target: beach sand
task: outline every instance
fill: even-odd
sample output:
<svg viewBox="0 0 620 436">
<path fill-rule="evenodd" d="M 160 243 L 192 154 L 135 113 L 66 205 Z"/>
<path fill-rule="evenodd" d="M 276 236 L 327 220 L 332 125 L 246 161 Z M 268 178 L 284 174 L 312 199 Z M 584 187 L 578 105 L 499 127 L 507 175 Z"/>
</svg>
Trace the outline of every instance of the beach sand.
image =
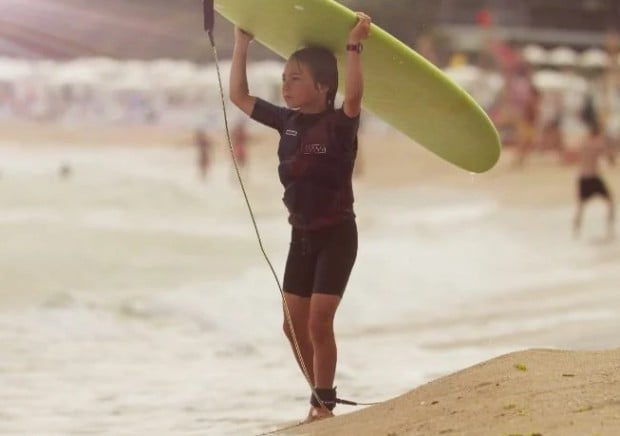
<svg viewBox="0 0 620 436">
<path fill-rule="evenodd" d="M 491 327 L 489 333 L 453 343 L 448 340 L 416 345 L 437 349 L 471 347 L 491 342 L 515 351 L 452 374 L 440 377 L 401 396 L 372 407 L 277 434 L 334 435 L 529 435 L 599 435 L 612 436 L 620 434 L 620 350 L 615 335 L 620 329 L 617 315 L 595 320 L 574 319 L 529 331 L 516 330 L 515 335 L 494 336 Z M 447 188 L 457 186 L 476 195 L 490 196 L 501 206 L 531 209 L 562 205 L 572 207 L 574 199 L 575 168 L 559 164 L 554 156 L 534 156 L 523 169 L 514 168 L 512 153 L 505 153 L 496 167 L 483 175 L 471 175 L 447 164 L 395 132 L 381 135 L 366 135 L 360 138 L 363 175 L 355 182 L 365 188 L 385 188 L 416 184 Z M 531 288 L 494 301 L 488 299 L 480 313 L 465 310 L 453 314 L 447 313 L 442 321 L 457 326 L 492 324 L 496 320 L 518 324 L 524 314 L 561 313 L 564 308 L 573 310 L 579 307 L 615 313 L 620 304 L 620 297 L 617 293 L 617 272 L 561 288 Z M 115 144 L 191 146 L 191 132 L 171 129 L 75 129 L 25 124 L 0 125 L 5 142 L 25 145 L 41 143 L 79 146 Z M 254 135 L 251 153 L 251 166 L 275 167 L 275 136 L 264 131 Z M 601 262 L 618 265 L 620 256 L 616 240 L 601 251 Z M 617 192 L 620 181 L 619 172 L 606 170 L 605 176 L 612 190 Z M 399 327 L 403 333 L 403 347 L 407 346 L 405 335 L 408 329 L 430 328 L 413 324 Z M 220 140 L 216 148 L 216 159 L 224 158 L 227 148 Z M 566 238 L 570 238 L 570 214 L 566 218 Z M 546 349 L 551 344 L 566 350 Z"/>
<path fill-rule="evenodd" d="M 504 355 L 430 382 L 402 396 L 361 411 L 306 425 L 276 434 L 385 436 L 410 435 L 511 435 L 515 436 L 554 435 L 571 436 L 620 434 L 620 349 L 604 351 L 574 351 L 534 349 Z"/>
</svg>

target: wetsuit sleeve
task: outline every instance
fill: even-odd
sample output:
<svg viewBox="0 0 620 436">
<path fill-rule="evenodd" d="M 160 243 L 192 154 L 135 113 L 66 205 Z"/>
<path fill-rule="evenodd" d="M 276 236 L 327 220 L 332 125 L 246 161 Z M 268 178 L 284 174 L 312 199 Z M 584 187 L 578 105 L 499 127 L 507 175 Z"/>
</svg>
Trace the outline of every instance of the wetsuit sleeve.
<svg viewBox="0 0 620 436">
<path fill-rule="evenodd" d="M 360 120 L 360 116 L 358 115 L 355 117 L 351 118 L 346 115 L 343 109 L 339 109 L 337 112 L 337 124 L 338 136 L 344 144 L 355 144 L 359 127 Z"/>
<path fill-rule="evenodd" d="M 280 132 L 283 130 L 289 110 L 283 107 L 279 107 L 257 97 L 251 117 L 251 118 L 260 123 L 277 130 Z"/>
</svg>

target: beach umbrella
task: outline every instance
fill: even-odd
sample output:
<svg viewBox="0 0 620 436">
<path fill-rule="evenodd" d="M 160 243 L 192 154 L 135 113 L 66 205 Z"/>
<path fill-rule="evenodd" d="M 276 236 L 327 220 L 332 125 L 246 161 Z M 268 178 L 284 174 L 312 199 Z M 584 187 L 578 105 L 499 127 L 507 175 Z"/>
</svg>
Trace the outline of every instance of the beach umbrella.
<svg viewBox="0 0 620 436">
<path fill-rule="evenodd" d="M 563 46 L 552 49 L 549 54 L 549 59 L 548 63 L 555 66 L 562 67 L 566 67 L 573 66 L 577 65 L 578 59 L 578 55 L 575 50 L 565 46 Z"/>
<path fill-rule="evenodd" d="M 524 47 L 522 51 L 522 55 L 525 60 L 530 64 L 534 65 L 538 65 L 547 64 L 549 55 L 546 50 L 542 46 L 534 44 L 531 44 Z"/>
<path fill-rule="evenodd" d="M 586 94 L 590 90 L 590 86 L 587 79 L 579 74 L 573 73 L 569 73 L 565 75 L 566 84 L 571 93 L 578 94 Z"/>
<path fill-rule="evenodd" d="M 535 86 L 539 89 L 543 91 L 552 91 L 563 90 L 566 88 L 567 84 L 566 76 L 558 71 L 550 70 L 544 69 L 546 70 L 540 70 L 534 73 L 533 74 L 532 79 Z"/>
<path fill-rule="evenodd" d="M 261 61 L 259 62 L 254 62 L 248 66 L 248 73 L 252 78 L 254 82 L 268 88 L 279 87 L 282 81 L 282 73 L 284 69 L 284 63 L 277 61 Z"/>
<path fill-rule="evenodd" d="M 120 62 L 114 59 L 105 57 L 91 57 L 89 58 L 82 58 L 75 61 L 78 65 L 84 66 L 82 67 L 92 70 L 94 75 L 104 80 L 109 80 L 115 76 L 120 68 Z"/>
<path fill-rule="evenodd" d="M 463 88 L 467 89 L 479 78 L 480 74 L 480 68 L 470 65 L 462 65 L 455 67 L 449 67 L 444 70 L 444 73 L 457 84 Z"/>
<path fill-rule="evenodd" d="M 150 81 L 144 72 L 137 69 L 129 69 L 120 74 L 114 81 L 108 84 L 108 86 L 111 91 L 122 92 L 146 92 L 152 89 Z"/>
<path fill-rule="evenodd" d="M 197 70 L 197 66 L 193 63 L 188 61 L 168 59 L 163 58 L 152 61 L 148 64 L 148 70 L 150 74 L 158 78 L 169 76 L 179 76 L 186 77 L 195 74 Z"/>
<path fill-rule="evenodd" d="M 604 50 L 597 48 L 590 48 L 582 53 L 579 58 L 579 63 L 582 67 L 587 68 L 604 68 L 608 66 L 610 61 L 608 54 Z"/>
<path fill-rule="evenodd" d="M 576 116 L 581 110 L 588 94 L 590 90 L 590 87 L 587 79 L 580 75 L 573 72 L 565 73 L 566 87 L 562 94 L 564 114 L 568 116 Z"/>
<path fill-rule="evenodd" d="M 204 88 L 204 89 L 217 91 L 219 90 L 218 85 L 219 87 L 217 75 L 215 69 L 207 68 L 203 67 L 198 70 L 194 79 L 194 85 L 198 88 Z"/>
<path fill-rule="evenodd" d="M 61 86 L 96 86 L 99 82 L 98 73 L 90 66 L 81 62 L 76 61 L 57 65 L 49 80 L 52 85 Z"/>
<path fill-rule="evenodd" d="M 282 73 L 284 69 L 284 63 L 277 61 L 262 61 L 258 62 L 254 62 L 248 66 L 248 74 L 251 74 L 253 78 L 255 77 L 259 80 L 265 80 L 277 83 L 280 83 L 282 79 Z"/>
<path fill-rule="evenodd" d="M 32 63 L 28 61 L 9 58 L 0 58 L 0 81 L 9 82 L 13 82 L 32 76 L 33 72 L 33 67 Z"/>
<path fill-rule="evenodd" d="M 199 72 L 197 65 L 191 62 L 171 59 L 159 59 L 151 62 L 148 67 L 148 76 L 154 88 L 158 90 L 188 91 L 194 88 Z"/>
</svg>

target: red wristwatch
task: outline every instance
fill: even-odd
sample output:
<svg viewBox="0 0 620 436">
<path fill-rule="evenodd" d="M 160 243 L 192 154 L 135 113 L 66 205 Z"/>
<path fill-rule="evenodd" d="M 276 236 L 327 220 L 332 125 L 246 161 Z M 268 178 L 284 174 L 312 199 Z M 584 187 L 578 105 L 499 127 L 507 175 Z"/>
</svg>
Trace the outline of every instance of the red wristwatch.
<svg viewBox="0 0 620 436">
<path fill-rule="evenodd" d="M 363 51 L 363 46 L 361 42 L 360 43 L 354 44 L 347 44 L 346 46 L 346 50 L 355 52 L 360 53 Z"/>
</svg>

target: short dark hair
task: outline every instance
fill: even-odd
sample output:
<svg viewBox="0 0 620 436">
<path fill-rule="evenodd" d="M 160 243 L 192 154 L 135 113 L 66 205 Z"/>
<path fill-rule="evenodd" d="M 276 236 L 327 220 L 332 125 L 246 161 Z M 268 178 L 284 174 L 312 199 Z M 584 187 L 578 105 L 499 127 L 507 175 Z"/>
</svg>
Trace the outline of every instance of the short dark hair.
<svg viewBox="0 0 620 436">
<path fill-rule="evenodd" d="M 322 47 L 314 46 L 309 46 L 296 51 L 290 56 L 289 60 L 295 60 L 300 63 L 305 65 L 309 68 L 315 83 L 324 85 L 328 87 L 327 98 L 327 104 L 330 109 L 334 109 L 334 102 L 338 87 L 338 71 L 336 58 L 332 52 Z"/>
</svg>

